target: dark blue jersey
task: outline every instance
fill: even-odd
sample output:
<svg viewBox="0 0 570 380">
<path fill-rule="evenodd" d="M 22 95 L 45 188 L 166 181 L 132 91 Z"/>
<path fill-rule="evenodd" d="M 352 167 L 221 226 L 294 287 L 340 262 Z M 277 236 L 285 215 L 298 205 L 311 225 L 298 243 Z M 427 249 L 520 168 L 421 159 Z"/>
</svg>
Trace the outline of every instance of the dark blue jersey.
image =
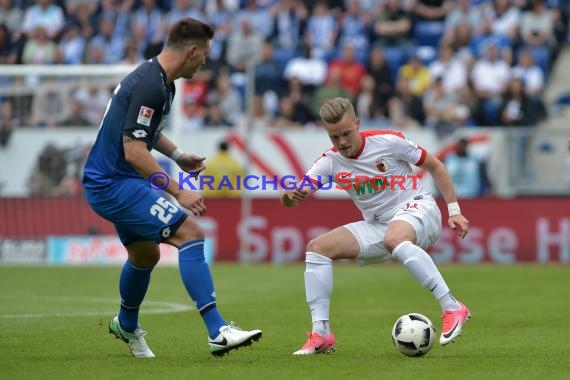
<svg viewBox="0 0 570 380">
<path fill-rule="evenodd" d="M 121 83 L 117 86 L 108 104 L 95 142 L 88 157 L 85 167 L 83 183 L 85 187 L 93 189 L 102 188 L 114 181 L 127 177 L 141 178 L 137 171 L 126 161 L 123 146 L 123 136 L 127 136 L 133 139 L 146 142 L 148 151 L 153 149 L 156 140 L 165 124 L 164 119 L 168 115 L 175 92 L 174 83 L 166 84 L 167 76 L 155 57 L 154 58 L 143 63 L 123 79 Z"/>
</svg>

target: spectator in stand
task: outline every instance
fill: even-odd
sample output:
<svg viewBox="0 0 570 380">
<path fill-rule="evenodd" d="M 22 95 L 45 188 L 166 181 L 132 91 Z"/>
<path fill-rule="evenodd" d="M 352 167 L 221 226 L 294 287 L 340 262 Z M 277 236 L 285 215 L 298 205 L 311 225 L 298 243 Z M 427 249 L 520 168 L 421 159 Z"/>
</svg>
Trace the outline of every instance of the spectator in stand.
<svg viewBox="0 0 570 380">
<path fill-rule="evenodd" d="M 55 42 L 51 39 L 49 37 L 46 30 L 41 26 L 37 26 L 33 32 L 29 32 L 29 39 L 25 42 L 22 54 L 22 63 L 27 64 L 51 64 L 55 63 L 57 46 Z"/>
<path fill-rule="evenodd" d="M 267 111 L 268 108 L 275 108 L 274 114 L 278 114 L 277 113 L 278 104 L 276 107 L 267 107 L 264 103 L 264 99 L 258 95 L 254 95 L 252 103 L 252 121 L 251 128 L 254 130 L 258 130 L 263 131 L 269 129 L 273 127 L 273 114 Z M 278 102 L 278 100 L 275 101 Z"/>
<path fill-rule="evenodd" d="M 206 17 L 194 0 L 175 0 L 172 8 L 165 16 L 164 22 L 162 26 L 163 30 L 163 34 L 170 30 L 172 25 L 179 20 L 186 17 L 193 18 L 204 22 L 206 21 Z"/>
<path fill-rule="evenodd" d="M 226 60 L 233 72 L 245 72 L 248 62 L 253 59 L 257 61 L 260 54 L 263 43 L 263 36 L 253 29 L 249 20 L 243 18 L 239 28 L 233 30 L 229 37 L 226 55 Z"/>
<path fill-rule="evenodd" d="M 105 87 L 96 83 L 90 83 L 80 87 L 73 93 L 72 98 L 82 103 L 84 111 L 84 117 L 89 121 L 89 125 L 94 126 L 98 126 L 100 123 L 106 108 L 110 94 L 110 91 Z"/>
<path fill-rule="evenodd" d="M 146 46 L 158 44 L 162 45 L 164 34 L 162 13 L 155 0 L 140 0 L 141 5 L 131 16 L 131 27 L 134 30 L 144 30 L 144 33 L 136 33 L 142 35 L 144 42 Z"/>
<path fill-rule="evenodd" d="M 300 53 L 302 42 L 302 38 L 306 25 L 307 19 L 309 15 L 307 9 L 301 0 L 284 0 L 277 3 L 273 13 L 275 13 L 273 27 L 270 39 L 275 48 L 276 59 L 286 65 L 292 59 Z"/>
<path fill-rule="evenodd" d="M 552 12 L 547 8 L 544 0 L 530 0 L 530 9 L 524 12 L 521 18 L 520 27 L 519 31 L 523 46 L 532 51 L 536 62 L 543 70 L 547 75 L 549 70 L 552 56 L 557 51 L 557 42 L 555 32 L 555 21 Z"/>
<path fill-rule="evenodd" d="M 64 126 L 79 127 L 90 126 L 91 122 L 85 118 L 85 112 L 83 104 L 80 100 L 76 99 L 72 99 L 70 105 L 70 116 L 57 125 Z"/>
<path fill-rule="evenodd" d="M 463 61 L 455 58 L 453 49 L 448 44 L 441 44 L 439 50 L 439 58 L 431 63 L 429 66 L 430 77 L 432 81 L 436 78 L 441 78 L 443 83 L 443 88 L 446 93 L 452 93 L 456 92 L 467 85 L 468 77 L 467 69 Z"/>
<path fill-rule="evenodd" d="M 207 1 L 206 8 L 207 19 L 210 25 L 216 30 L 210 46 L 210 59 L 218 66 L 226 64 L 224 53 L 226 46 L 228 37 L 232 30 L 232 14 L 225 5 L 223 0 Z"/>
<path fill-rule="evenodd" d="M 400 0 L 386 0 L 386 2 L 373 22 L 373 41 L 383 46 L 395 46 L 404 47 L 410 44 L 412 25 L 412 16 L 403 6 Z"/>
<path fill-rule="evenodd" d="M 216 9 L 223 9 L 231 14 L 235 14 L 240 8 L 241 4 L 241 0 L 215 0 L 213 1 L 204 1 L 204 6 L 206 14 L 209 16 L 216 12 Z"/>
<path fill-rule="evenodd" d="M 10 33 L 5 24 L 0 24 L 0 64 L 13 64 L 17 63 L 18 57 L 18 49 L 16 44 L 12 40 Z"/>
<path fill-rule="evenodd" d="M 294 77 L 289 80 L 288 94 L 284 95 L 291 99 L 293 105 L 294 111 L 294 115 L 293 120 L 303 125 L 307 125 L 314 122 L 315 118 L 312 114 L 310 107 L 311 103 L 311 95 L 305 91 L 304 87 L 298 79 Z"/>
<path fill-rule="evenodd" d="M 500 110 L 501 120 L 501 125 L 510 126 L 535 126 L 538 120 L 538 109 L 528 97 L 524 90 L 524 81 L 520 78 L 515 78 L 510 81 L 508 90 L 503 97 Z"/>
<path fill-rule="evenodd" d="M 343 13 L 339 25 L 339 37 L 336 45 L 342 47 L 350 44 L 354 49 L 354 53 L 358 61 L 362 63 L 366 62 L 368 58 L 369 44 L 368 32 L 371 22 L 371 16 L 363 12 L 358 1 L 359 0 L 348 0 L 347 8 Z M 342 54 L 340 49 L 337 55 Z"/>
<path fill-rule="evenodd" d="M 101 0 L 98 5 L 96 10 L 92 16 L 94 29 L 96 29 L 103 19 L 110 19 L 115 20 L 119 19 L 120 15 L 122 14 L 125 16 L 123 21 L 128 28 L 128 15 L 131 11 L 134 4 L 134 0 L 124 0 L 120 2 L 116 0 Z M 130 33 L 130 29 L 128 32 Z"/>
<path fill-rule="evenodd" d="M 288 96 L 284 96 L 279 99 L 279 109 L 277 117 L 273 121 L 271 126 L 278 129 L 280 131 L 287 129 L 298 129 L 303 127 L 303 116 L 298 114 L 296 109 L 294 100 Z"/>
<path fill-rule="evenodd" d="M 74 22 L 69 22 L 64 30 L 58 47 L 61 58 L 61 63 L 66 64 L 81 64 L 86 44 L 85 38 L 80 33 L 80 26 Z"/>
<path fill-rule="evenodd" d="M 479 30 L 481 27 L 484 15 L 483 11 L 483 7 L 472 4 L 472 0 L 457 0 L 453 5 L 452 10 L 446 15 L 444 28 L 446 33 L 456 28 L 462 24 L 467 24 L 474 32 L 474 34 L 478 34 Z"/>
<path fill-rule="evenodd" d="M 388 104 L 388 114 L 391 121 L 397 126 L 404 129 L 412 127 L 418 127 L 424 124 L 425 115 L 422 100 L 420 96 L 414 94 L 411 90 L 411 86 L 408 79 L 404 76 L 401 76 L 398 80 L 396 87 L 396 91 L 395 96 L 391 98 Z"/>
<path fill-rule="evenodd" d="M 392 84 L 391 73 L 391 68 L 385 60 L 383 51 L 381 47 L 375 46 L 370 53 L 368 65 L 366 71 L 372 78 L 374 81 L 374 101 L 375 105 L 374 109 L 377 111 L 383 110 L 382 114 L 385 116 L 387 107 L 388 100 L 393 96 L 394 89 Z"/>
<path fill-rule="evenodd" d="M 481 195 L 482 187 L 484 181 L 482 180 L 484 167 L 481 163 L 478 158 L 470 154 L 468 150 L 469 142 L 468 138 L 462 138 L 457 142 L 456 151 L 447 155 L 444 162 L 452 181 L 459 199 L 464 198 L 474 198 Z"/>
<path fill-rule="evenodd" d="M 462 62 L 469 72 L 474 60 L 474 53 L 471 46 L 472 36 L 472 28 L 466 23 L 464 24 L 460 24 L 446 32 L 440 41 L 440 45 L 449 45 L 455 53 L 455 57 Z"/>
<path fill-rule="evenodd" d="M 230 77 L 232 86 L 237 90 L 241 98 L 241 103 L 245 102 L 245 97 L 247 81 L 246 72 L 248 65 L 258 61 L 260 56 L 261 50 L 263 43 L 263 36 L 252 28 L 250 21 L 247 19 L 242 19 L 240 28 L 232 30 L 228 40 L 226 52 L 226 58 L 230 71 Z"/>
<path fill-rule="evenodd" d="M 353 45 L 347 42 L 342 48 L 342 53 L 340 57 L 331 61 L 328 67 L 328 77 L 327 81 L 330 80 L 330 77 L 338 73 L 340 76 L 340 82 L 342 87 L 351 94 L 352 99 L 359 93 L 362 78 L 366 72 L 365 66 L 357 60 L 355 49 Z"/>
<path fill-rule="evenodd" d="M 79 3 L 68 12 L 67 25 L 72 23 L 78 25 L 80 35 L 87 41 L 95 35 L 95 31 L 100 23 L 96 15 L 96 7 L 93 7 L 93 4 Z M 113 0 L 103 0 L 102 3 L 103 8 L 104 6 Z M 115 19 L 115 16 L 108 15 L 109 19 Z"/>
<path fill-rule="evenodd" d="M 305 38 L 305 42 L 311 50 L 311 56 L 319 57 L 324 59 L 328 59 L 334 55 L 335 44 L 338 34 L 338 26 L 333 13 L 328 7 L 326 1 L 322 0 L 319 0 L 314 6 L 313 10 L 309 18 Z"/>
<path fill-rule="evenodd" d="M 511 69 L 509 65 L 505 60 L 500 58 L 497 45 L 489 44 L 486 49 L 485 58 L 482 58 L 475 62 L 471 74 L 471 80 L 473 84 L 476 95 L 479 101 L 479 107 L 476 118 L 479 125 L 488 126 L 495 126 L 499 121 L 500 112 L 500 107 L 503 95 L 507 90 L 511 76 Z"/>
<path fill-rule="evenodd" d="M 49 39 L 57 39 L 64 26 L 65 20 L 63 9 L 59 5 L 53 4 L 53 0 L 35 0 L 36 4 L 29 7 L 25 12 L 22 27 L 22 31 L 29 36 L 35 33 L 37 27 L 42 27 L 45 31 Z"/>
<path fill-rule="evenodd" d="M 375 99 L 374 97 L 375 83 L 374 79 L 369 75 L 362 76 L 361 85 L 361 90 L 356 97 L 355 104 L 355 109 L 358 116 L 361 120 L 361 124 L 367 125 L 372 117 L 373 106 Z"/>
<path fill-rule="evenodd" d="M 224 116 L 219 104 L 215 102 L 208 105 L 206 109 L 206 114 L 204 118 L 203 125 L 205 127 L 213 127 L 217 128 L 224 127 L 232 127 L 232 125 Z"/>
<path fill-rule="evenodd" d="M 414 9 L 416 17 L 418 21 L 439 21 L 443 22 L 447 14 L 453 9 L 453 5 L 452 1 L 448 0 L 416 0 Z"/>
<path fill-rule="evenodd" d="M 181 127 L 186 131 L 196 131 L 202 129 L 204 126 L 204 120 L 206 111 L 206 107 L 198 104 L 196 100 L 192 98 L 184 99 L 182 103 L 182 116 Z"/>
<path fill-rule="evenodd" d="M 255 94 L 262 95 L 268 92 L 272 92 L 279 96 L 283 95 L 286 91 L 286 84 L 284 80 L 283 72 L 284 68 L 281 62 L 277 61 L 274 56 L 274 49 L 272 44 L 268 42 L 264 42 L 262 46 L 260 59 L 255 66 Z"/>
<path fill-rule="evenodd" d="M 244 20 L 248 21 L 256 33 L 260 34 L 265 41 L 272 33 L 273 27 L 273 16 L 269 9 L 258 6 L 257 1 L 255 0 L 245 0 L 245 7 L 234 15 L 234 29 L 238 29 Z"/>
<path fill-rule="evenodd" d="M 406 82 L 409 86 L 409 91 L 415 96 L 422 96 L 428 88 L 430 84 L 430 74 L 428 69 L 422 62 L 418 55 L 412 55 L 409 59 L 407 63 L 400 68 L 398 77 L 406 80 Z"/>
<path fill-rule="evenodd" d="M 65 186 L 66 182 L 64 180 L 66 176 L 66 164 L 63 152 L 50 143 L 44 147 L 37 160 L 36 167 L 30 179 L 30 195 L 36 197 L 54 197 L 68 194 L 69 192 Z"/>
<path fill-rule="evenodd" d="M 351 98 L 351 94 L 342 86 L 341 81 L 341 73 L 335 70 L 330 76 L 328 80 L 325 85 L 317 87 L 313 95 L 313 99 L 311 105 L 311 109 L 313 117 L 318 117 L 319 112 L 320 108 L 324 102 L 328 99 L 339 97 Z"/>
<path fill-rule="evenodd" d="M 518 65 L 513 68 L 512 71 L 513 78 L 521 78 L 524 83 L 524 91 L 531 102 L 533 107 L 539 110 L 538 114 L 540 118 L 546 117 L 546 108 L 543 101 L 543 92 L 545 83 L 544 74 L 541 68 L 534 63 L 534 57 L 529 49 L 522 49 L 519 53 Z"/>
<path fill-rule="evenodd" d="M 69 113 L 69 104 L 68 100 L 70 95 L 68 86 L 64 86 L 53 79 L 46 78 L 34 93 L 32 115 L 32 122 L 34 126 L 51 127 L 56 127 L 66 118 Z"/>
<path fill-rule="evenodd" d="M 137 44 L 134 42 L 128 42 L 125 47 L 125 51 L 123 59 L 121 63 L 125 65 L 137 65 L 141 63 L 145 59 L 139 54 L 139 50 L 137 48 Z"/>
<path fill-rule="evenodd" d="M 484 17 L 480 35 L 474 35 L 470 42 L 471 51 L 475 58 L 478 59 L 485 56 L 485 49 L 490 45 L 495 45 L 502 53 L 505 60 L 510 63 L 511 61 L 510 51 L 512 46 L 512 42 L 510 38 L 504 35 L 498 34 L 493 31 L 493 19 Z"/>
<path fill-rule="evenodd" d="M 219 104 L 223 118 L 229 122 L 233 126 L 239 125 L 243 112 L 242 99 L 238 91 L 233 88 L 230 81 L 230 77 L 225 73 L 223 73 L 217 77 L 215 88 L 207 95 L 207 104 Z"/>
<path fill-rule="evenodd" d="M 140 0 L 141 6 L 131 14 L 130 23 L 135 35 L 136 40 L 144 47 L 143 54 L 146 56 L 151 56 L 155 54 L 145 54 L 147 49 L 152 49 L 156 47 L 159 51 L 162 47 L 164 37 L 163 20 L 162 13 L 155 0 Z"/>
<path fill-rule="evenodd" d="M 21 39 L 21 35 L 23 12 L 19 7 L 15 5 L 13 0 L 0 0 L 0 25 L 4 25 L 7 30 L 8 30 L 11 37 L 11 42 L 15 42 Z"/>
<path fill-rule="evenodd" d="M 113 19 L 106 18 L 101 21 L 98 33 L 90 40 L 87 46 L 87 52 L 88 58 L 86 63 L 93 63 L 91 50 L 96 49 L 103 53 L 102 62 L 98 62 L 108 64 L 120 62 L 122 60 L 125 46 L 125 35 L 121 34 L 120 32 L 123 28 L 118 25 L 116 25 Z"/>
<path fill-rule="evenodd" d="M 309 88 L 311 91 L 317 88 L 326 81 L 328 67 L 326 61 L 322 58 L 311 54 L 311 50 L 307 45 L 303 49 L 304 54 L 294 58 L 287 63 L 284 70 L 284 79 L 289 80 L 295 77 L 300 80 L 304 87 Z"/>
<path fill-rule="evenodd" d="M 457 98 L 456 92 L 446 92 L 442 76 L 437 76 L 433 81 L 431 86 L 423 97 L 423 105 L 425 112 L 425 125 L 433 129 L 440 138 L 451 135 L 455 131 L 456 127 L 454 123 L 455 114 L 457 107 L 456 97 Z"/>
<path fill-rule="evenodd" d="M 494 34 L 508 38 L 512 45 L 516 41 L 518 34 L 518 26 L 520 22 L 521 12 L 520 8 L 510 0 L 496 0 L 493 2 L 492 29 Z"/>
<path fill-rule="evenodd" d="M 242 194 L 237 185 L 239 178 L 245 175 L 245 171 L 243 165 L 234 157 L 230 151 L 230 146 L 228 142 L 222 141 L 218 147 L 218 152 L 211 158 L 207 159 L 206 164 L 206 168 L 201 177 L 210 176 L 213 178 L 213 190 L 206 186 L 203 191 L 204 195 L 208 197 L 229 198 L 238 197 Z"/>
</svg>

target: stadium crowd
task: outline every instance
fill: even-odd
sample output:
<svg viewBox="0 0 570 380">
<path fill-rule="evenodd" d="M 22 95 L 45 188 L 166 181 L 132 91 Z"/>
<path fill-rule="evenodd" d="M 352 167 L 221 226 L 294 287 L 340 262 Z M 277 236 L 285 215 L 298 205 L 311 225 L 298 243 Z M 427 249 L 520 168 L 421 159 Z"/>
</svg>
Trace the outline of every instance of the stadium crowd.
<svg viewBox="0 0 570 380">
<path fill-rule="evenodd" d="M 190 129 L 232 127 L 242 123 L 245 109 L 248 64 L 254 62 L 255 87 L 252 108 L 255 128 L 297 128 L 318 124 L 317 110 L 323 99 L 338 96 L 350 97 L 354 100 L 364 128 L 389 126 L 404 129 L 414 127 L 433 128 L 441 137 L 465 126 L 533 126 L 546 116 L 542 94 L 551 68 L 561 47 L 567 40 L 568 0 L 343 0 L 320 1 L 286 0 L 0 0 L 0 64 L 136 64 L 160 52 L 171 24 L 182 17 L 193 17 L 209 23 L 216 29 L 209 60 L 203 71 L 177 91 L 183 96 L 184 127 Z M 113 85 L 96 83 L 63 91 L 60 86 L 45 83 L 26 107 L 9 96 L 2 97 L 0 136 L 4 136 L 19 125 L 98 125 Z M 15 78 L 0 78 L 0 86 L 14 85 Z"/>
</svg>

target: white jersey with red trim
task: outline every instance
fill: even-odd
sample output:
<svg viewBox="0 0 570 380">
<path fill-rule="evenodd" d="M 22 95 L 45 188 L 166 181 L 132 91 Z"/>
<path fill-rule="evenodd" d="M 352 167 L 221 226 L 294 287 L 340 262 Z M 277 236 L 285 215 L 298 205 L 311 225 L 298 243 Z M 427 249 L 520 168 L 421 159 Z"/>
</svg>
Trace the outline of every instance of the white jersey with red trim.
<svg viewBox="0 0 570 380">
<path fill-rule="evenodd" d="M 313 166 L 308 170 L 307 175 L 313 183 L 317 183 L 324 189 L 329 189 L 335 186 L 346 190 L 367 221 L 383 219 L 387 212 L 417 196 L 426 194 L 420 178 L 415 175 L 411 165 L 421 166 L 426 158 L 426 150 L 409 140 L 400 131 L 384 130 L 361 131 L 362 145 L 358 153 L 350 158 L 344 157 L 334 148 L 328 150 L 314 162 Z"/>
</svg>

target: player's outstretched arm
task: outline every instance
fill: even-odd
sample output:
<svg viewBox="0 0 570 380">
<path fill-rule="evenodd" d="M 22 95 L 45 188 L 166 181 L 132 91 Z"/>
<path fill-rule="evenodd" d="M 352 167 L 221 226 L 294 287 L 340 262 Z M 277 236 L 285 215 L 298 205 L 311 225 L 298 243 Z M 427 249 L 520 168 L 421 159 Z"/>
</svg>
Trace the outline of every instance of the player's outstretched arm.
<svg viewBox="0 0 570 380">
<path fill-rule="evenodd" d="M 456 230 L 459 236 L 463 238 L 467 235 L 469 228 L 469 222 L 461 213 L 452 181 L 444 164 L 434 156 L 428 153 L 422 167 L 429 171 L 448 206 L 448 215 L 449 213 L 448 223 L 451 228 Z"/>
</svg>

